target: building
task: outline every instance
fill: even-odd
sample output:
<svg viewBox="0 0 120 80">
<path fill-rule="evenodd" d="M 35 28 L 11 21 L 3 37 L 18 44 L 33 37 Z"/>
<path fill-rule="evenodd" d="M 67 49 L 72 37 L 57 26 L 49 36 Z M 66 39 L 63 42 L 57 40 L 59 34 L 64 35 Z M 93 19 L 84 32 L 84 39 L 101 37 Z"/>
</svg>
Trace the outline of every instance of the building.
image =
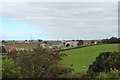
<svg viewBox="0 0 120 80">
<path fill-rule="evenodd" d="M 48 41 L 45 43 L 41 44 L 42 46 L 51 48 L 55 47 L 59 48 L 63 45 L 61 41 Z"/>
<path fill-rule="evenodd" d="M 83 45 L 88 45 L 92 44 L 92 40 L 83 40 Z"/>
<path fill-rule="evenodd" d="M 63 43 L 65 43 L 65 47 L 68 43 L 71 47 L 77 47 L 78 41 L 68 41 Z"/>
</svg>

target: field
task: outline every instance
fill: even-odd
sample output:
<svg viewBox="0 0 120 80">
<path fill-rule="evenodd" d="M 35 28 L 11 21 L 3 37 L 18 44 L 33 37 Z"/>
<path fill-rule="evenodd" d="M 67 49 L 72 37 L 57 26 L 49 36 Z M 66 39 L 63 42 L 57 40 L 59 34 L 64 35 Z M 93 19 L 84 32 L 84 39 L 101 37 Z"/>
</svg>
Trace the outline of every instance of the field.
<svg viewBox="0 0 120 80">
<path fill-rule="evenodd" d="M 72 48 L 72 47 L 61 46 L 60 49 L 63 49 Z"/>
<path fill-rule="evenodd" d="M 60 63 L 67 67 L 73 68 L 75 70 L 74 73 L 79 72 L 86 72 L 88 69 L 89 65 L 93 63 L 94 60 L 95 62 L 95 58 L 102 52 L 116 52 L 114 51 L 118 52 L 118 44 L 105 44 L 101 45 L 98 45 L 92 46 L 81 48 L 71 50 L 60 52 L 63 53 L 64 53 L 68 55 L 68 56 L 63 57 L 63 59 Z"/>
</svg>

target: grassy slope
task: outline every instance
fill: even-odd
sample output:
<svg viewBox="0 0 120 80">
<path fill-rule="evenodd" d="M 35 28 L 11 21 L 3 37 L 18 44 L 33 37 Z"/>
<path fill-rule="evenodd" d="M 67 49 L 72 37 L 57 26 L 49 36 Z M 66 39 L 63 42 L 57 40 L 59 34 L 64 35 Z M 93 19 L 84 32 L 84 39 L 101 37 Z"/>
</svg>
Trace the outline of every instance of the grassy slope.
<svg viewBox="0 0 120 80">
<path fill-rule="evenodd" d="M 73 68 L 75 71 L 76 72 L 86 72 L 89 66 L 89 65 L 93 63 L 94 60 L 95 62 L 95 58 L 102 52 L 107 52 L 107 51 L 111 52 L 118 51 L 118 44 L 102 44 L 104 45 L 99 45 L 91 46 L 83 48 L 75 49 L 62 52 L 60 53 L 65 53 L 69 55 L 65 57 L 64 58 L 61 62 L 61 63 L 67 67 Z M 72 64 L 73 64 L 73 66 L 69 66 Z"/>
</svg>

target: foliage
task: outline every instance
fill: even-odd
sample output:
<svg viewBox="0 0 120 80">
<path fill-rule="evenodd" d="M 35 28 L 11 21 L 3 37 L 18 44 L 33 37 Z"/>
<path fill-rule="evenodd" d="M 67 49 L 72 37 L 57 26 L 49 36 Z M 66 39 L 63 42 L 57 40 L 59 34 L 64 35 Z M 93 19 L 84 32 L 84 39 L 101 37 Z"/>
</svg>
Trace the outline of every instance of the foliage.
<svg viewBox="0 0 120 80">
<path fill-rule="evenodd" d="M 87 77 L 93 77 L 97 76 L 100 72 L 104 72 L 107 73 L 112 71 L 110 70 L 118 69 L 116 70 L 120 70 L 120 52 L 104 52 L 102 53 L 97 57 L 95 62 L 93 62 L 93 64 L 89 66 L 89 68 L 87 72 Z"/>
<path fill-rule="evenodd" d="M 49 42 L 47 41 L 43 41 L 43 43 L 47 44 Z"/>
<path fill-rule="evenodd" d="M 4 40 L 2 40 L 2 43 L 8 43 Z"/>
<path fill-rule="evenodd" d="M 74 39 L 71 41 L 76 41 Z"/>
<path fill-rule="evenodd" d="M 110 43 L 120 43 L 120 38 L 112 37 L 110 39 L 106 38 L 108 39 L 104 39 L 103 38 L 102 43 L 112 44 Z"/>
<path fill-rule="evenodd" d="M 91 43 L 95 43 L 94 39 L 93 41 L 92 39 Z"/>
<path fill-rule="evenodd" d="M 78 72 L 73 74 L 69 77 L 72 78 L 84 78 L 86 74 L 85 72 Z"/>
<path fill-rule="evenodd" d="M 11 60 L 7 58 L 6 59 L 2 61 L 2 77 L 5 78 L 21 78 L 22 76 L 21 77 L 20 67 L 17 65 Z"/>
<path fill-rule="evenodd" d="M 19 51 L 15 51 L 15 50 L 11 52 L 10 52 L 8 57 L 11 58 L 16 62 L 14 63 L 18 63 L 18 64 L 21 68 L 21 73 L 22 71 L 23 78 L 55 78 L 64 77 L 68 75 L 70 75 L 70 74 L 72 70 L 73 69 L 68 68 L 58 65 L 58 63 L 61 59 L 62 61 L 62 56 L 64 56 L 64 54 L 55 53 L 50 50 L 50 49 L 39 46 L 38 46 L 32 50 L 25 51 L 27 50 Z"/>
<path fill-rule="evenodd" d="M 0 53 L 7 53 L 7 52 L 4 46 L 0 46 Z"/>
<path fill-rule="evenodd" d="M 38 42 L 42 42 L 44 40 L 38 39 Z"/>
<path fill-rule="evenodd" d="M 22 41 L 18 41 L 12 40 L 14 41 L 7 41 L 7 43 L 17 43 Z"/>
<path fill-rule="evenodd" d="M 78 44 L 76 45 L 83 45 L 83 40 L 78 40 Z"/>
<path fill-rule="evenodd" d="M 120 71 L 116 69 L 112 70 L 109 72 L 108 73 L 104 72 L 100 72 L 98 76 L 95 77 L 98 78 L 109 78 L 116 79 L 120 79 Z"/>
</svg>

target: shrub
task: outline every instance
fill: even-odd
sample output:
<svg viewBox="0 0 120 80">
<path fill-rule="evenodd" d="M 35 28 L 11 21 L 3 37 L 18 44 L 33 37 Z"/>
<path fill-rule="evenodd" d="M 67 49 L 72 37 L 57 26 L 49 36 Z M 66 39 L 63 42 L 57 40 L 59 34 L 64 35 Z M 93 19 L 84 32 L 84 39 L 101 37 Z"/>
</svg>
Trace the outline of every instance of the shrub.
<svg viewBox="0 0 120 80">
<path fill-rule="evenodd" d="M 4 46 L 0 46 L 0 53 L 4 53 L 3 54 L 7 53 L 7 52 Z"/>
<path fill-rule="evenodd" d="M 21 77 L 20 67 L 17 66 L 19 65 L 17 65 L 11 60 L 7 58 L 6 59 L 2 61 L 2 77 L 5 78 L 21 78 L 22 76 Z"/>
<path fill-rule="evenodd" d="M 95 78 L 109 78 L 116 79 L 120 79 L 120 71 L 116 69 L 112 70 L 111 71 L 107 73 L 103 72 L 100 72 L 98 76 Z"/>
<path fill-rule="evenodd" d="M 94 77 L 98 75 L 99 75 L 100 72 L 104 72 L 107 73 L 111 71 L 111 69 L 114 70 L 115 69 L 120 70 L 120 66 L 119 68 L 120 64 L 120 52 L 104 52 L 102 53 L 97 57 L 95 62 L 93 62 L 93 64 L 89 66 L 89 68 L 87 72 L 87 75 L 85 76 L 90 77 Z"/>
<path fill-rule="evenodd" d="M 72 78 L 84 78 L 86 74 L 83 72 L 77 72 L 79 73 L 75 73 L 70 76 Z"/>
<path fill-rule="evenodd" d="M 80 46 L 78 45 L 83 45 L 83 40 L 78 40 L 78 41 L 77 45 Z"/>
<path fill-rule="evenodd" d="M 70 74 L 71 74 L 72 70 L 73 69 L 68 68 L 58 65 L 58 63 L 61 59 L 62 61 L 62 57 L 64 54 L 55 53 L 50 50 L 51 49 L 40 47 L 42 46 L 38 46 L 32 50 L 25 51 L 27 50 L 19 51 L 15 51 L 15 50 L 9 53 L 8 58 L 12 58 L 21 68 L 21 72 L 23 76 L 23 78 L 54 78 L 65 77 Z"/>
</svg>

